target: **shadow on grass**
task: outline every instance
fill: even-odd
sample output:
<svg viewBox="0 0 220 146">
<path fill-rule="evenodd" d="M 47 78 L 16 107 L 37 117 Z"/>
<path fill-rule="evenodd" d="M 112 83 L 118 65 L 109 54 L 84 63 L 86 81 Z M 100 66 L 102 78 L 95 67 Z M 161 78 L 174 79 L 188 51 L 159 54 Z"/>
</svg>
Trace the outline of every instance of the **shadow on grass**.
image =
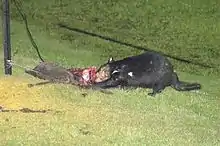
<svg viewBox="0 0 220 146">
<path fill-rule="evenodd" d="M 113 38 L 112 38 L 105 36 L 94 33 L 89 32 L 78 28 L 71 27 L 61 23 L 58 23 L 57 25 L 62 28 L 76 32 L 81 33 L 87 35 L 94 36 L 92 37 L 97 37 L 101 39 L 109 41 L 115 43 L 126 46 L 130 47 L 143 51 L 152 51 L 156 52 L 158 51 L 153 50 L 148 48 L 146 48 L 125 42 L 120 41 Z M 182 62 L 195 65 L 207 68 L 215 68 L 215 67 L 208 65 L 203 64 L 205 63 L 200 63 L 194 62 L 181 58 L 167 54 L 162 53 L 162 52 L 157 52 L 159 53 L 160 53 L 165 56 Z"/>
</svg>

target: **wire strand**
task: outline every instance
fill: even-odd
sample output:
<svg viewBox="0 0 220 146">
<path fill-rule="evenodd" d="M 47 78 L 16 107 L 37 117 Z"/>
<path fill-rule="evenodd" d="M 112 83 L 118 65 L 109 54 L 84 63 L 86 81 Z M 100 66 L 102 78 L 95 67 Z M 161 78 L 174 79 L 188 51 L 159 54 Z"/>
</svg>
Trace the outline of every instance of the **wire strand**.
<svg viewBox="0 0 220 146">
<path fill-rule="evenodd" d="M 41 55 L 39 51 L 39 49 L 33 38 L 28 26 L 27 16 L 26 15 L 22 9 L 23 6 L 21 0 L 19 3 L 19 0 L 12 0 L 14 3 L 17 10 L 21 16 L 25 24 L 26 30 L 32 44 L 35 49 L 36 49 L 38 56 L 43 63 L 44 61 L 44 60 Z"/>
<path fill-rule="evenodd" d="M 7 60 L 7 64 L 8 64 L 7 68 L 11 68 L 12 66 L 16 66 L 21 68 L 24 69 L 31 68 L 29 67 L 25 67 L 16 63 L 15 62 L 11 60 Z"/>
</svg>

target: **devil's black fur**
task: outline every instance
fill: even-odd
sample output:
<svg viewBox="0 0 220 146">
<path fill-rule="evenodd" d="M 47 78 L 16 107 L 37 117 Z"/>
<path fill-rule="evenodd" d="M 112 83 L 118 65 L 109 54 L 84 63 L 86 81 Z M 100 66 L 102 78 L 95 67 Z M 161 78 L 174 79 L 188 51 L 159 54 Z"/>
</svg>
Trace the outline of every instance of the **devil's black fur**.
<svg viewBox="0 0 220 146">
<path fill-rule="evenodd" d="M 158 53 L 151 51 L 138 55 L 129 57 L 117 61 L 111 60 L 109 60 L 109 62 L 101 66 L 99 70 L 97 71 L 99 72 L 104 69 L 104 70 L 109 72 L 110 78 L 104 81 L 94 84 L 94 87 L 103 88 L 108 88 L 120 86 L 129 87 L 135 87 L 152 88 L 154 92 L 148 93 L 148 95 L 153 96 L 165 89 L 168 85 L 179 91 L 186 91 L 200 89 L 201 85 L 197 83 L 188 83 L 180 81 L 179 80 L 177 74 L 174 72 L 173 67 L 169 60 L 164 56 Z"/>
</svg>

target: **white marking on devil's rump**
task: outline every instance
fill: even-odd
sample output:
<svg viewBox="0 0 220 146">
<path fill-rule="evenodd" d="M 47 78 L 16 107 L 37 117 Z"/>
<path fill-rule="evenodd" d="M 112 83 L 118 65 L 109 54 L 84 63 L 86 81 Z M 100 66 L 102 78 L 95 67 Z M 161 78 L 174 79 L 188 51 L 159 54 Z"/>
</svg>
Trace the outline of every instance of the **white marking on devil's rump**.
<svg viewBox="0 0 220 146">
<path fill-rule="evenodd" d="M 115 70 L 111 73 L 113 74 L 119 72 L 118 70 Z"/>
<path fill-rule="evenodd" d="M 154 63 L 152 62 L 154 61 L 150 61 L 150 64 Z"/>
<path fill-rule="evenodd" d="M 128 75 L 132 77 L 133 76 L 133 72 L 129 72 Z"/>
</svg>

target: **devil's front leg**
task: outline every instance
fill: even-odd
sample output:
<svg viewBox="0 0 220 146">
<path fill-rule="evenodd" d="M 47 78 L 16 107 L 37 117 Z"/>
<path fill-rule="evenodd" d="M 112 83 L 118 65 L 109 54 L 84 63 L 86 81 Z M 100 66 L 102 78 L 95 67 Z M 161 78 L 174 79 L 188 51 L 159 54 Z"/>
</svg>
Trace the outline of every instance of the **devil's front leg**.
<svg viewBox="0 0 220 146">
<path fill-rule="evenodd" d="M 112 92 L 107 90 L 109 88 L 116 87 L 121 84 L 120 83 L 120 82 L 115 80 L 110 79 L 100 82 L 98 82 L 88 86 L 89 85 L 79 85 L 80 88 L 84 89 L 88 89 L 97 90 L 107 94 L 113 94 Z"/>
<path fill-rule="evenodd" d="M 122 81 L 118 80 L 115 80 L 111 78 L 104 81 L 100 82 L 98 82 L 92 85 L 92 88 L 102 88 L 103 89 L 112 88 L 116 87 L 120 85 Z"/>
<path fill-rule="evenodd" d="M 97 82 L 91 86 L 93 86 L 93 88 L 100 88 L 104 89 L 111 88 L 121 87 L 121 88 L 127 85 L 127 75 L 123 72 L 118 72 L 113 74 L 112 75 L 109 79 L 108 79 L 104 81 L 98 82 Z"/>
<path fill-rule="evenodd" d="M 121 83 L 119 80 L 115 80 L 112 78 L 106 80 L 105 81 L 97 82 L 93 84 L 88 86 L 82 85 L 80 85 L 81 88 L 90 89 L 88 88 L 97 90 L 111 88 L 119 86 Z"/>
</svg>

